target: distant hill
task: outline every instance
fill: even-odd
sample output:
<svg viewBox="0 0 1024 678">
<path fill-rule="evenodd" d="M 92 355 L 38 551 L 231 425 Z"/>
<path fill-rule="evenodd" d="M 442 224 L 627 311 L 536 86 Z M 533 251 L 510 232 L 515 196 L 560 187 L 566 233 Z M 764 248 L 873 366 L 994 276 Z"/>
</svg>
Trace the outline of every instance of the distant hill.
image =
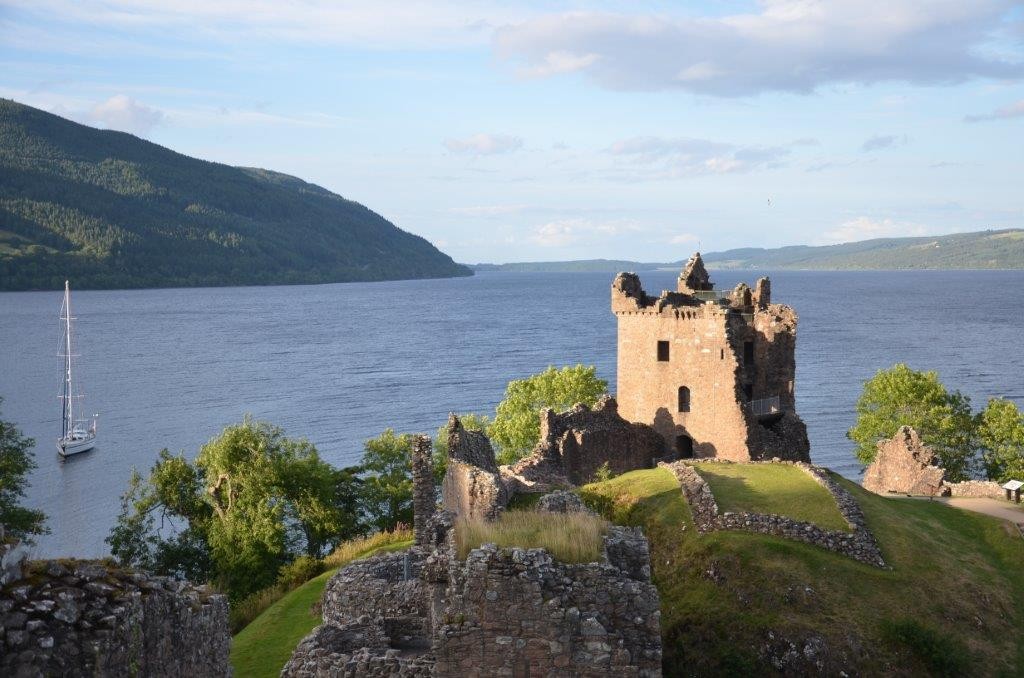
<svg viewBox="0 0 1024 678">
<path fill-rule="evenodd" d="M 60 288 L 67 277 L 76 288 L 101 288 L 312 283 L 465 276 L 473 273 L 418 236 L 405 232 L 368 208 L 296 178 L 263 169 L 233 167 L 191 158 L 125 133 L 94 129 L 9 100 L 0 99 L 0 290 Z"/>
<path fill-rule="evenodd" d="M 701 254 L 708 268 L 722 269 L 881 270 L 920 269 L 1024 269 L 1024 228 L 995 231 L 984 231 L 931 237 L 885 238 L 826 246 L 792 246 L 773 249 L 747 248 Z M 653 270 L 661 268 L 679 268 L 684 260 L 660 263 L 597 259 L 559 262 L 532 262 L 501 264 L 478 264 L 472 268 L 479 271 L 498 270 L 536 272 L 573 272 L 584 271 L 612 273 L 625 270 Z"/>
</svg>

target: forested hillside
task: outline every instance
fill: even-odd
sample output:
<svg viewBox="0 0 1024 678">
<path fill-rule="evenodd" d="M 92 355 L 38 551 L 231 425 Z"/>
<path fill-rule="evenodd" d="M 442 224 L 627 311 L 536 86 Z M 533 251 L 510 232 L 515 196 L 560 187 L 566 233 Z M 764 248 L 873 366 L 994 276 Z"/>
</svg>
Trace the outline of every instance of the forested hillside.
<svg viewBox="0 0 1024 678">
<path fill-rule="evenodd" d="M 745 248 L 702 254 L 705 264 L 714 269 L 875 270 L 932 269 L 1024 269 L 1024 229 L 1008 229 L 954 234 L 941 236 L 874 239 L 828 246 L 791 246 L 771 249 Z M 656 263 L 614 260 L 592 260 L 496 264 L 477 264 L 474 269 L 480 271 L 499 270 L 533 272 L 556 271 L 588 271 L 613 273 L 624 270 L 679 269 L 690 253 L 682 252 L 685 256 L 673 262 Z"/>
<path fill-rule="evenodd" d="M 56 289 L 69 277 L 76 288 L 97 288 L 312 283 L 461 276 L 472 273 L 420 237 L 403 231 L 368 208 L 296 178 L 267 170 L 235 167 L 191 158 L 125 133 L 94 129 L 9 100 L 0 99 L 0 290 Z"/>
</svg>

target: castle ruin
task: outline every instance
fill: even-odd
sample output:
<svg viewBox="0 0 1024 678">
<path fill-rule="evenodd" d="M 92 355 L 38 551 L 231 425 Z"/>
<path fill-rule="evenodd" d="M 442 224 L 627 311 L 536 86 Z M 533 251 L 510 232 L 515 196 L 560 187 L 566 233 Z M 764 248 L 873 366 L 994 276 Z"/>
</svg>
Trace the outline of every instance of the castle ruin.
<svg viewBox="0 0 1024 678">
<path fill-rule="evenodd" d="M 636 273 L 619 273 L 612 284 L 611 307 L 618 320 L 617 397 L 620 415 L 630 421 L 651 425 L 663 438 L 669 452 L 682 458 L 718 458 L 737 461 L 777 458 L 809 462 L 809 443 L 805 426 L 795 412 L 795 350 L 797 315 L 791 307 L 772 303 L 769 278 L 760 278 L 753 289 L 743 283 L 728 291 L 716 290 L 698 252 L 693 254 L 680 274 L 676 291 L 663 291 L 657 299 L 646 294 Z"/>
</svg>

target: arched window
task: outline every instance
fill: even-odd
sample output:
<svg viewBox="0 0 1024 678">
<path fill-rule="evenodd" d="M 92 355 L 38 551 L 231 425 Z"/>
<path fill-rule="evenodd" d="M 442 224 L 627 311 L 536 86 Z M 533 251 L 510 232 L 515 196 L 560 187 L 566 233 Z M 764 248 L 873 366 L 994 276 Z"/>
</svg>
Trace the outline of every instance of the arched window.
<svg viewBox="0 0 1024 678">
<path fill-rule="evenodd" d="M 678 390 L 678 412 L 690 412 L 690 389 L 685 386 L 680 386 Z"/>
</svg>

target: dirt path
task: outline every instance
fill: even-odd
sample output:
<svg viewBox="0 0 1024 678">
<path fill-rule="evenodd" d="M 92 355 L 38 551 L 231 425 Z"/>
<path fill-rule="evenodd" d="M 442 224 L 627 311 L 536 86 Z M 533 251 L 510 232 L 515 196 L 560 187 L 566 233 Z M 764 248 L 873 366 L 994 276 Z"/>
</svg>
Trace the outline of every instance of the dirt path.
<svg viewBox="0 0 1024 678">
<path fill-rule="evenodd" d="M 1018 505 L 1003 501 L 987 498 L 938 497 L 934 499 L 954 507 L 985 514 L 998 518 L 1010 521 L 1017 524 L 1024 524 L 1024 505 Z"/>
</svg>

